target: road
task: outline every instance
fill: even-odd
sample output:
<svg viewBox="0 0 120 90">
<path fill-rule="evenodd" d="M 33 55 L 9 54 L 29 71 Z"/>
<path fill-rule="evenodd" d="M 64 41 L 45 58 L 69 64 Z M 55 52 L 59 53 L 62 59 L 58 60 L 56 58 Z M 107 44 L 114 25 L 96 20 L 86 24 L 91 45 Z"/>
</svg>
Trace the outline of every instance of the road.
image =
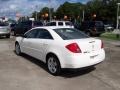
<svg viewBox="0 0 120 90">
<path fill-rule="evenodd" d="M 61 75 L 56 77 L 49 74 L 47 71 L 45 64 L 29 56 L 25 55 L 21 56 L 17 56 L 14 52 L 14 39 L 13 37 L 10 39 L 3 39 L 5 38 L 0 39 L 0 90 L 120 90 L 120 49 L 119 45 L 115 45 L 114 42 L 103 40 L 105 44 L 106 58 L 104 62 L 98 65 L 93 68 L 88 69 L 84 70 L 74 70 L 76 71 L 68 70 L 63 70 Z"/>
</svg>

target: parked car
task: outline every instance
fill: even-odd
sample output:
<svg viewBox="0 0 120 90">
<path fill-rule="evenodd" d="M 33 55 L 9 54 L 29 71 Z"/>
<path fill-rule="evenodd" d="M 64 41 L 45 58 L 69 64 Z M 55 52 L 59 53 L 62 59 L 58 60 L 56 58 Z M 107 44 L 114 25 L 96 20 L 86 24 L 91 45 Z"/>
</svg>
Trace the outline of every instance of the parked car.
<svg viewBox="0 0 120 90">
<path fill-rule="evenodd" d="M 74 24 L 74 28 L 77 28 L 75 29 L 81 30 L 81 24 L 79 22 L 75 22 Z"/>
<path fill-rule="evenodd" d="M 45 27 L 46 26 L 67 26 L 73 28 L 74 28 L 73 24 L 69 21 L 53 21 L 46 23 Z"/>
<path fill-rule="evenodd" d="M 14 29 L 16 25 L 16 23 L 11 23 L 10 26 L 11 35 L 14 35 Z"/>
<path fill-rule="evenodd" d="M 83 22 L 82 22 L 81 26 L 81 30 L 83 30 L 87 35 L 91 36 L 95 35 L 94 36 L 98 35 L 96 36 L 100 36 L 103 32 L 104 34 L 105 30 L 104 25 L 102 21 L 85 21 Z"/>
<path fill-rule="evenodd" d="M 21 55 L 21 53 L 24 53 L 34 57 L 42 61 L 47 64 L 47 67 L 50 73 L 54 75 L 59 75 L 61 69 L 66 68 L 72 68 L 76 69 L 77 68 L 81 68 L 95 65 L 101 62 L 105 59 L 105 54 L 102 41 L 98 39 L 90 38 L 82 32 L 73 28 L 63 27 L 36 27 L 38 28 L 34 28 L 25 33 L 23 36 L 19 37 L 16 38 L 15 47 L 15 51 L 17 55 Z"/>
<path fill-rule="evenodd" d="M 41 21 L 33 21 L 32 24 L 32 28 L 35 27 L 43 26 L 43 22 Z"/>
<path fill-rule="evenodd" d="M 11 31 L 13 34 L 14 35 L 22 35 L 29 30 L 34 27 L 43 26 L 43 23 L 40 21 L 22 21 L 24 22 L 20 22 L 14 26 L 11 30 Z"/>
<path fill-rule="evenodd" d="M 105 31 L 109 32 L 114 30 L 114 27 L 113 26 L 109 24 L 105 24 L 104 27 L 105 27 Z"/>
<path fill-rule="evenodd" d="M 4 22 L 0 22 L 0 36 L 6 36 L 6 38 L 10 38 L 10 31 L 9 24 Z"/>
</svg>

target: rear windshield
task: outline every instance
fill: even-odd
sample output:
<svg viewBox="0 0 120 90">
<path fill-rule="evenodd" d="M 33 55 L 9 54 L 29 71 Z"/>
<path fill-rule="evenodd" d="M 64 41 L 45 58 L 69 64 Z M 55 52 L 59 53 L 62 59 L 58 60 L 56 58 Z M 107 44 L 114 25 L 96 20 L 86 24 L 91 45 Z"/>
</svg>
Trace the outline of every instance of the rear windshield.
<svg viewBox="0 0 120 90">
<path fill-rule="evenodd" d="M 8 23 L 0 22 L 0 26 L 8 26 Z"/>
<path fill-rule="evenodd" d="M 61 28 L 57 29 L 54 29 L 55 32 L 64 40 L 76 39 L 89 38 L 87 35 L 80 31 L 76 29 L 70 28 Z"/>
</svg>

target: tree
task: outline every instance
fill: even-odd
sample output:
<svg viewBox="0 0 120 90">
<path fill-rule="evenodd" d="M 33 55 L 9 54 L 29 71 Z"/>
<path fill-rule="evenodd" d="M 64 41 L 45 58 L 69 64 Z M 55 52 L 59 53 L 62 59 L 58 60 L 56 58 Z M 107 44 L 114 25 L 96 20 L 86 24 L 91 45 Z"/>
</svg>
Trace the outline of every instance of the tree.
<svg viewBox="0 0 120 90">
<path fill-rule="evenodd" d="M 59 19 L 63 19 L 65 15 L 69 17 L 70 19 L 70 17 L 73 18 L 77 18 L 77 17 L 82 15 L 82 9 L 83 5 L 80 3 L 72 3 L 66 2 L 62 5 L 59 5 L 61 6 L 57 9 L 56 14 Z"/>
<path fill-rule="evenodd" d="M 58 19 L 63 19 L 65 15 L 66 17 L 67 15 L 68 19 L 77 19 L 79 16 L 79 20 L 82 19 L 83 9 L 85 12 L 85 20 L 90 20 L 94 19 L 98 20 L 102 20 L 106 22 L 107 21 L 113 22 L 115 25 L 116 21 L 117 7 L 117 3 L 120 3 L 120 0 L 92 0 L 90 1 L 86 4 L 76 3 L 72 3 L 66 2 L 62 5 L 60 5 L 57 9 L 55 13 L 53 8 L 52 10 L 51 8 L 52 16 L 53 18 L 54 16 Z M 49 8 L 47 7 L 43 7 L 45 8 L 42 8 L 38 14 L 39 19 L 44 18 L 40 16 L 44 16 L 46 12 L 47 13 L 48 13 L 49 16 Z M 32 16 L 35 17 L 35 13 L 37 12 L 34 12 Z M 96 15 L 96 17 L 93 16 Z"/>
<path fill-rule="evenodd" d="M 45 19 L 49 20 L 49 8 L 47 7 L 42 8 L 39 12 L 37 12 L 38 19 L 40 20 L 41 19 Z M 55 15 L 54 9 L 52 8 L 50 8 L 51 14 L 54 15 Z M 33 16 L 35 19 L 36 15 L 36 12 L 33 12 L 32 14 L 32 18 Z"/>
<path fill-rule="evenodd" d="M 94 1 L 90 1 L 86 4 L 86 8 L 85 12 L 86 10 L 86 15 L 89 15 L 89 19 L 91 19 L 92 15 L 95 13 L 97 15 L 96 19 L 106 21 L 110 21 L 114 23 L 116 23 L 116 18 L 117 14 L 116 16 L 117 10 L 117 3 L 120 2 L 120 0 L 92 0 Z"/>
</svg>

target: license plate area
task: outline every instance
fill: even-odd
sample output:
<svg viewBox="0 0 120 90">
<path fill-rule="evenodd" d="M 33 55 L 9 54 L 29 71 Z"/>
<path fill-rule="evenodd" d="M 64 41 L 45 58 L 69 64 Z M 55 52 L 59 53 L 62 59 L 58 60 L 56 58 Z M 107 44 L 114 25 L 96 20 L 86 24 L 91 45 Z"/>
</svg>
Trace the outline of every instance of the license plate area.
<svg viewBox="0 0 120 90">
<path fill-rule="evenodd" d="M 97 55 L 99 54 L 90 56 L 90 59 L 93 59 L 99 56 Z"/>
</svg>

